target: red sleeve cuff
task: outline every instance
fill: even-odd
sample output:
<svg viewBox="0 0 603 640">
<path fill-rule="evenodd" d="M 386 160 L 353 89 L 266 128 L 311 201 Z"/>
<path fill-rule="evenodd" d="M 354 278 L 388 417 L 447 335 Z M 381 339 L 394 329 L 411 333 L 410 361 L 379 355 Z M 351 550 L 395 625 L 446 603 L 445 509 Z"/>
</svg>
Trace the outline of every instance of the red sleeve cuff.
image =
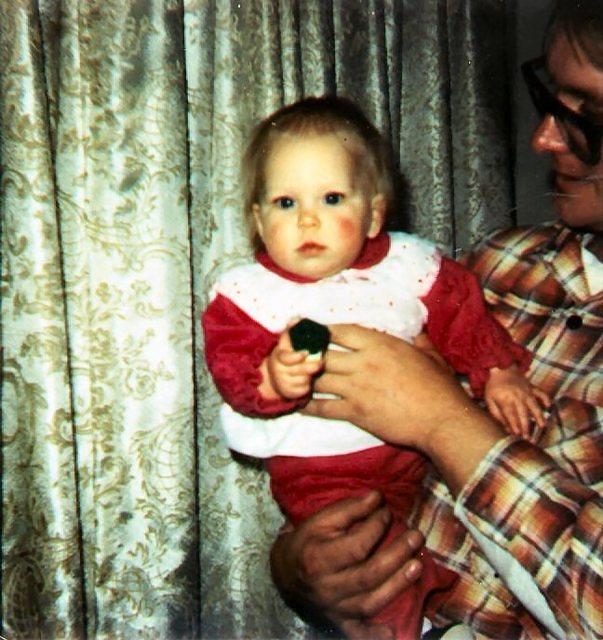
<svg viewBox="0 0 603 640">
<path fill-rule="evenodd" d="M 516 364 L 522 372 L 528 369 L 532 357 L 527 350 L 514 342 L 509 334 L 488 311 L 484 297 L 476 277 L 463 266 L 448 258 L 443 258 L 438 276 L 433 286 L 423 300 L 428 310 L 428 318 L 426 328 L 429 338 L 445 359 L 457 372 L 468 376 L 472 391 L 476 396 L 481 397 L 491 369 L 495 367 L 504 369 Z"/>
<path fill-rule="evenodd" d="M 270 417 L 290 412 L 306 404 L 310 396 L 296 400 L 276 399 L 265 399 L 257 389 L 263 379 L 259 368 L 263 360 L 274 348 L 278 341 L 278 334 L 271 333 L 224 296 L 219 295 L 210 303 L 201 318 L 205 341 L 205 356 L 208 367 L 218 390 L 223 399 L 238 412 L 249 416 Z"/>
</svg>

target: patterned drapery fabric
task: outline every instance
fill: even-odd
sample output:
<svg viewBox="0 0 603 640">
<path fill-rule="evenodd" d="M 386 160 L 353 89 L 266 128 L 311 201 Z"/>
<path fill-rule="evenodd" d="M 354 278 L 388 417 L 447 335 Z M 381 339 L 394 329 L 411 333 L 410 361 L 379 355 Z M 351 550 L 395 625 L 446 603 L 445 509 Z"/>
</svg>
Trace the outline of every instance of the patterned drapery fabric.
<svg viewBox="0 0 603 640">
<path fill-rule="evenodd" d="M 411 229 L 435 241 L 449 253 L 482 237 L 488 230 L 511 223 L 507 29 L 511 9 L 499 0 L 0 0 L 0 133 L 2 265 L 2 566 L 1 634 L 9 638 L 304 638 L 307 628 L 282 604 L 269 579 L 268 548 L 281 522 L 259 465 L 231 459 L 216 423 L 218 398 L 205 368 L 198 320 L 214 275 L 250 254 L 240 211 L 239 159 L 252 124 L 279 106 L 305 96 L 337 91 L 358 101 L 391 142 L 404 177 L 405 191 L 391 227 Z"/>
</svg>

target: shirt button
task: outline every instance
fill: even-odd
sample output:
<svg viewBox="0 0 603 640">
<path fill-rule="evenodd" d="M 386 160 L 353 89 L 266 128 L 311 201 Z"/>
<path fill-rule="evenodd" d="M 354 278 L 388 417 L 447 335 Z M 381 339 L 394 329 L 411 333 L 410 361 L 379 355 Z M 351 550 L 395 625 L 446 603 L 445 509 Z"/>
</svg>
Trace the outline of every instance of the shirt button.
<svg viewBox="0 0 603 640">
<path fill-rule="evenodd" d="M 583 322 L 581 317 L 577 315 L 572 315 L 567 318 L 566 323 L 566 327 L 572 331 L 580 329 L 582 326 Z"/>
</svg>

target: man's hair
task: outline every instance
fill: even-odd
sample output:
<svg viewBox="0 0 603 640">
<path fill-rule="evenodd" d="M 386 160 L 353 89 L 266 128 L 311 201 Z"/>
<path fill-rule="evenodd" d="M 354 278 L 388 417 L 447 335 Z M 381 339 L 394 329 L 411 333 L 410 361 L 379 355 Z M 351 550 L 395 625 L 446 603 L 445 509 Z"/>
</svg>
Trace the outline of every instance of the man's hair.
<svg viewBox="0 0 603 640">
<path fill-rule="evenodd" d="M 603 0 L 557 0 L 554 6 L 545 35 L 545 50 L 548 50 L 555 38 L 562 34 L 566 36 L 569 42 L 574 48 L 582 51 L 593 65 L 603 70 Z"/>
<path fill-rule="evenodd" d="M 388 206 L 392 203 L 394 188 L 391 155 L 382 136 L 357 105 L 347 98 L 334 96 L 306 98 L 281 108 L 260 122 L 253 131 L 242 161 L 242 177 L 244 196 L 244 211 L 255 247 L 262 245 L 256 233 L 252 210 L 253 205 L 259 203 L 262 198 L 265 185 L 265 166 L 273 145 L 282 135 L 339 134 L 349 146 L 356 169 L 363 172 L 371 179 L 375 194 L 382 193 Z"/>
</svg>

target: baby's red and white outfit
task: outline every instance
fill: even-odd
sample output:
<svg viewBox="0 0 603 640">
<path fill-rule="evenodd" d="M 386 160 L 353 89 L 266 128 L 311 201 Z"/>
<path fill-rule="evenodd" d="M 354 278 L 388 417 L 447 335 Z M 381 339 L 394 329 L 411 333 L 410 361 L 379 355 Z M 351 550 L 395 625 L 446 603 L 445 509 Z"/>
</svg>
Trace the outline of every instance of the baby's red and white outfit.
<svg viewBox="0 0 603 640">
<path fill-rule="evenodd" d="M 458 373 L 467 375 L 474 394 L 480 396 L 492 367 L 506 368 L 514 363 L 525 371 L 531 359 L 527 351 L 513 342 L 508 333 L 488 314 L 478 282 L 466 268 L 443 256 L 430 242 L 405 233 L 382 234 L 367 241 L 359 258 L 349 269 L 317 281 L 291 274 L 278 267 L 265 252 L 256 253 L 256 262 L 234 268 L 221 276 L 210 292 L 210 303 L 202 316 L 207 364 L 224 402 L 221 409 L 221 421 L 229 448 L 244 454 L 265 459 L 273 494 L 284 513 L 295 524 L 339 499 L 363 495 L 371 488 L 380 491 L 392 512 L 393 523 L 383 545 L 406 529 L 406 518 L 413 505 L 425 472 L 427 460 L 414 450 L 389 445 L 350 423 L 302 415 L 297 410 L 309 400 L 268 400 L 259 395 L 260 366 L 292 319 L 306 317 L 323 324 L 352 323 L 386 332 L 409 342 L 424 330 L 437 350 Z M 453 584 L 456 575 L 438 564 L 424 551 L 422 578 L 384 609 L 374 620 L 392 625 L 398 639 L 417 638 L 423 616 L 423 603 L 428 594 L 436 597 Z"/>
</svg>

